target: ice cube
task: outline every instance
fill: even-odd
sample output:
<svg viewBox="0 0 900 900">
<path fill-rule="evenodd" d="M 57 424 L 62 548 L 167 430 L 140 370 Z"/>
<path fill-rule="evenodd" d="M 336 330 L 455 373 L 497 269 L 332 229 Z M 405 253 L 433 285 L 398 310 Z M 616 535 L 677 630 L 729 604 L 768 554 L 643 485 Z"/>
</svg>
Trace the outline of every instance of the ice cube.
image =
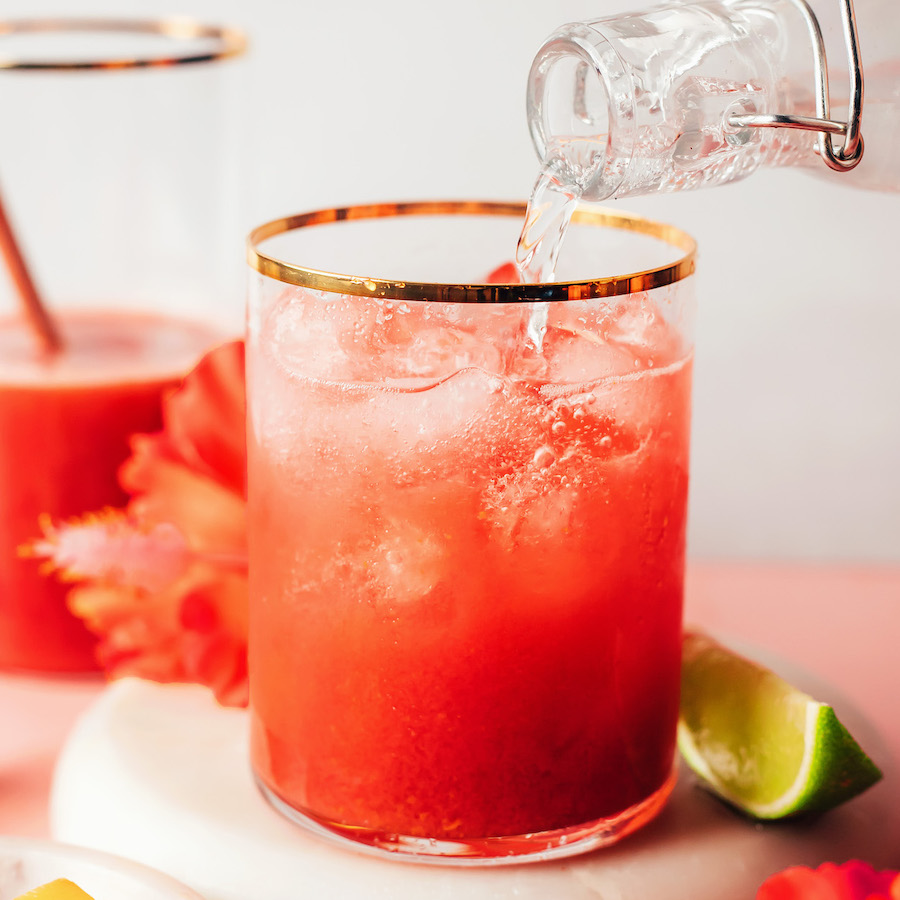
<svg viewBox="0 0 900 900">
<path fill-rule="evenodd" d="M 648 368 L 670 362 L 673 358 L 675 335 L 655 302 L 645 291 L 628 297 L 628 301 L 617 306 L 616 313 L 607 330 L 608 341 L 631 353 L 635 362 L 635 368 Z"/>
<path fill-rule="evenodd" d="M 608 376 L 622 376 L 672 361 L 678 353 L 677 336 L 660 311 L 654 299 L 644 292 L 613 300 L 576 301 L 560 304 L 553 308 L 544 341 L 543 355 L 547 362 L 547 381 L 560 386 L 591 382 Z"/>
<path fill-rule="evenodd" d="M 493 374 L 510 374 L 510 360 L 515 359 L 526 340 L 527 310 L 520 304 L 472 304 L 424 303 L 425 312 L 412 330 L 412 337 L 406 346 L 397 348 L 397 374 L 420 374 L 432 377 L 440 377 L 467 367 L 477 367 Z"/>
<path fill-rule="evenodd" d="M 398 479 L 404 480 L 456 478 L 465 481 L 485 478 L 498 469 L 506 470 L 538 440 L 545 404 L 532 388 L 525 388 L 502 376 L 490 374 L 479 368 L 466 368 L 421 391 L 384 393 L 367 413 L 365 423 L 384 448 Z"/>
<path fill-rule="evenodd" d="M 575 486 L 561 484 L 559 478 L 549 473 L 543 474 L 538 471 L 541 463 L 536 461 L 533 466 L 502 476 L 488 486 L 483 499 L 485 515 L 494 540 L 508 550 L 521 545 L 540 546 L 546 539 L 557 540 L 563 535 L 570 533 L 577 494 Z"/>
<path fill-rule="evenodd" d="M 349 356 L 343 345 L 342 337 L 349 327 L 347 320 L 353 318 L 353 311 L 341 296 L 300 288 L 288 288 L 273 304 L 262 324 L 259 342 L 265 353 L 290 376 L 341 379 L 350 375 Z"/>
<path fill-rule="evenodd" d="M 400 606 L 419 601 L 427 597 L 448 574 L 448 548 L 438 535 L 406 518 L 387 518 L 376 540 L 362 551 L 360 559 L 368 589 L 376 603 Z"/>
<path fill-rule="evenodd" d="M 416 330 L 407 344 L 401 347 L 395 347 L 388 374 L 393 380 L 406 377 L 421 378 L 441 378 L 467 368 L 476 367 L 489 374 L 501 374 L 504 368 L 502 348 L 484 340 L 475 334 L 462 328 L 444 325 L 422 327 Z"/>
<path fill-rule="evenodd" d="M 497 476 L 487 488 L 482 499 L 486 519 L 497 541 L 508 549 L 524 545 L 538 546 L 578 530 L 590 508 L 600 501 L 611 476 L 610 466 L 640 450 L 643 445 L 641 436 L 629 425 L 619 421 L 605 409 L 594 409 L 596 398 L 592 391 L 580 388 L 576 394 L 546 397 L 541 433 L 535 434 L 532 454 L 520 453 L 512 466 Z M 606 390 L 606 382 L 600 381 L 599 389 Z M 544 396 L 547 386 L 543 386 L 538 394 Z"/>
<path fill-rule="evenodd" d="M 633 354 L 623 351 L 622 347 L 605 339 L 602 334 L 582 329 L 573 330 L 552 326 L 547 329 L 544 339 L 543 355 L 547 363 L 547 382 L 554 385 L 575 385 L 593 382 L 600 378 L 618 375 L 633 369 Z"/>
</svg>

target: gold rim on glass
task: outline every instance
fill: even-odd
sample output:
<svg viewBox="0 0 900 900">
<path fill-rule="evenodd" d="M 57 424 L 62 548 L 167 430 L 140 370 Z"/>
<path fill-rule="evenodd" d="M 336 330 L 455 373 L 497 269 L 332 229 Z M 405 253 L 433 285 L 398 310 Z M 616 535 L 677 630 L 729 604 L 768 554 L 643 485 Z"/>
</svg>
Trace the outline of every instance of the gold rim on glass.
<svg viewBox="0 0 900 900">
<path fill-rule="evenodd" d="M 572 222 L 635 232 L 657 239 L 683 250 L 683 254 L 676 262 L 638 272 L 583 281 L 533 284 L 459 284 L 395 281 L 372 277 L 331 273 L 286 262 L 263 252 L 259 246 L 269 238 L 302 228 L 345 221 L 419 215 L 473 215 L 514 216 L 524 220 L 526 207 L 523 203 L 446 201 L 373 204 L 321 210 L 277 219 L 259 226 L 250 233 L 247 243 L 247 259 L 250 266 L 261 274 L 284 283 L 333 293 L 416 301 L 503 303 L 511 302 L 571 300 L 620 296 L 672 284 L 694 274 L 697 245 L 692 237 L 680 229 L 635 215 L 603 209 L 578 209 L 573 217 Z"/>
<path fill-rule="evenodd" d="M 10 58 L 0 52 L 0 69 L 13 70 L 44 70 L 48 71 L 147 68 L 211 62 L 241 55 L 246 49 L 247 43 L 245 34 L 237 28 L 205 25 L 188 18 L 171 17 L 158 20 L 100 18 L 42 18 L 0 21 L 0 39 L 9 35 L 83 33 L 145 35 L 154 35 L 170 39 L 175 42 L 205 40 L 211 43 L 210 49 L 202 51 L 193 46 L 190 51 L 165 53 L 143 57 L 116 57 L 82 60 L 70 59 Z"/>
</svg>

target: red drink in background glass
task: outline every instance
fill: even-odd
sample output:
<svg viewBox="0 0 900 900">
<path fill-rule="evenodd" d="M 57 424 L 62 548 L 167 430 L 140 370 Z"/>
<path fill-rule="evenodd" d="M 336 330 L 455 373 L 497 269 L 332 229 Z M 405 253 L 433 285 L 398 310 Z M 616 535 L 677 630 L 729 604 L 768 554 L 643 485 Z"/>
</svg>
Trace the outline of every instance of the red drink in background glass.
<svg viewBox="0 0 900 900">
<path fill-rule="evenodd" d="M 53 672 L 94 670 L 94 639 L 64 605 L 68 586 L 40 572 L 41 562 L 23 556 L 19 550 L 40 535 L 39 518 L 46 514 L 57 520 L 124 504 L 127 498 L 117 482 L 117 470 L 129 454 L 128 440 L 133 433 L 158 431 L 161 425 L 160 396 L 177 383 L 215 339 L 209 329 L 191 323 L 148 315 L 105 312 L 67 313 L 60 323 L 66 350 L 55 360 L 38 359 L 32 337 L 20 322 L 0 321 L 0 668 Z"/>
</svg>

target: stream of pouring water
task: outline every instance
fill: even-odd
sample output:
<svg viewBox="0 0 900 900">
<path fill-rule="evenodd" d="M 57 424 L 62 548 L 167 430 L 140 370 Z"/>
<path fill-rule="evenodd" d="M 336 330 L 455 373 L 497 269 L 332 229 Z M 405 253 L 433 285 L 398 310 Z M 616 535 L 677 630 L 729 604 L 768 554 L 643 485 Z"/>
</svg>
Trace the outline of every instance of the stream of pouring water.
<svg viewBox="0 0 900 900">
<path fill-rule="evenodd" d="M 561 246 L 572 216 L 582 195 L 582 190 L 573 178 L 566 177 L 568 166 L 555 154 L 544 161 L 527 207 L 524 225 L 518 241 L 515 260 L 520 280 L 525 283 L 551 282 L 555 280 L 557 262 Z M 544 302 L 533 303 L 526 334 L 536 350 L 541 353 L 550 304 Z"/>
</svg>

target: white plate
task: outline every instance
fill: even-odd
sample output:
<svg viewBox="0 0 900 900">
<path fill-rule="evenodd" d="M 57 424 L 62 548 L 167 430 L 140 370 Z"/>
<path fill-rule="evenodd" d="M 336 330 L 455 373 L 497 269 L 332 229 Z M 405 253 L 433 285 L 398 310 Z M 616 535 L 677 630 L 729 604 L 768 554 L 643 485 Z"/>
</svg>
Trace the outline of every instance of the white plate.
<svg viewBox="0 0 900 900">
<path fill-rule="evenodd" d="M 96 900 L 203 900 L 200 896 L 172 878 L 144 865 L 102 852 L 54 842 L 12 837 L 0 837 L 0 900 L 13 900 L 21 894 L 56 879 L 65 878 L 75 883 Z"/>
</svg>

